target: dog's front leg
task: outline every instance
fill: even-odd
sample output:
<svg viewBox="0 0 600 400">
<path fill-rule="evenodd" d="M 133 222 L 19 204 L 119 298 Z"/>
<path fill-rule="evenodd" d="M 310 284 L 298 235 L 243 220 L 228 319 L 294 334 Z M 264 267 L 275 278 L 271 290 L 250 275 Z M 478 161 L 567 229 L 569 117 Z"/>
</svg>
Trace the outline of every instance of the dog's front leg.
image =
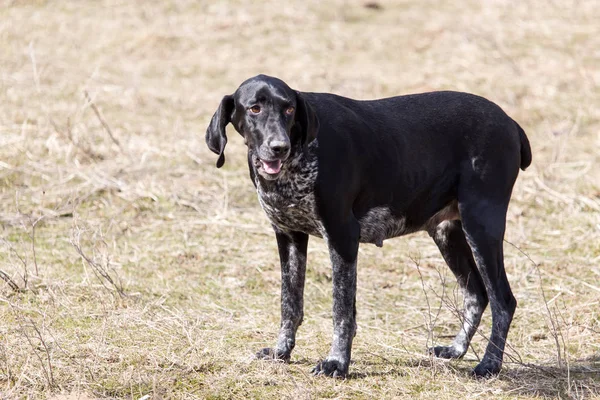
<svg viewBox="0 0 600 400">
<path fill-rule="evenodd" d="M 308 242 L 308 235 L 300 232 L 276 232 L 276 236 L 280 258 L 281 268 L 281 324 L 276 348 L 265 348 L 257 353 L 257 357 L 263 359 L 278 359 L 288 361 L 295 344 L 296 331 L 302 322 L 303 316 L 303 294 L 305 279 L 307 246 Z"/>
<path fill-rule="evenodd" d="M 317 375 L 323 374 L 329 376 L 343 378 L 347 375 L 351 357 L 351 348 L 356 329 L 356 307 L 355 303 L 357 280 L 356 266 L 358 250 L 358 233 L 354 235 L 352 231 L 358 232 L 358 228 L 350 231 L 342 240 L 329 238 L 328 243 L 332 265 L 333 285 L 333 338 L 331 350 L 327 358 L 319 363 L 312 371 Z"/>
</svg>

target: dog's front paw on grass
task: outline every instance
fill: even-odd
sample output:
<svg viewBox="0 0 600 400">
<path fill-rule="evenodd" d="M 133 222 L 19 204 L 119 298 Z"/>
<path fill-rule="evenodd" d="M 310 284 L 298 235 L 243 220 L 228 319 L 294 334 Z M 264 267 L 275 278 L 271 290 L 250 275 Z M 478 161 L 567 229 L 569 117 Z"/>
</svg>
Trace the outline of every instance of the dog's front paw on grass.
<svg viewBox="0 0 600 400">
<path fill-rule="evenodd" d="M 290 358 L 290 353 L 282 352 L 276 349 L 272 348 L 263 348 L 255 354 L 255 357 L 260 360 L 269 360 L 289 362 Z"/>
<path fill-rule="evenodd" d="M 322 375 L 335 378 L 345 379 L 347 375 L 348 371 L 349 363 L 340 361 L 341 360 L 331 358 L 327 358 L 316 365 L 311 372 L 312 374 L 317 376 Z"/>
</svg>

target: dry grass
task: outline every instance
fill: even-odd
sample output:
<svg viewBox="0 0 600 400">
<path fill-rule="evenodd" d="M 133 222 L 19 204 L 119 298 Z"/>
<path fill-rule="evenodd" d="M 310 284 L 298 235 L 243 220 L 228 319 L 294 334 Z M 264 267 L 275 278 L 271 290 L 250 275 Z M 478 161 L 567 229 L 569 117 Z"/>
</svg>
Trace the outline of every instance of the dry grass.
<svg viewBox="0 0 600 400">
<path fill-rule="evenodd" d="M 0 281 L 0 398 L 291 398 L 591 398 L 600 396 L 600 29 L 600 13 L 596 1 L 381 1 L 382 10 L 367 8 L 360 1 L 302 2 L 204 2 L 177 0 L 159 2 L 3 0 L 0 9 L 0 269 L 13 287 Z M 214 169 L 215 156 L 204 147 L 203 132 L 222 95 L 231 93 L 242 80 L 259 72 L 280 76 L 294 88 L 368 98 L 447 88 L 479 93 L 497 102 L 526 129 L 534 148 L 534 164 L 517 182 L 509 215 L 506 248 L 506 267 L 519 305 L 509 338 L 505 367 L 498 378 L 478 382 L 467 375 L 482 353 L 490 325 L 489 311 L 465 361 L 435 361 L 424 355 L 427 344 L 446 342 L 458 328 L 456 284 L 426 234 L 387 241 L 383 249 L 363 245 L 360 253 L 358 305 L 359 322 L 350 379 L 343 381 L 311 377 L 307 371 L 327 353 L 331 332 L 331 276 L 324 242 L 311 238 L 306 296 L 306 320 L 299 332 L 297 348 L 289 365 L 252 361 L 252 352 L 275 341 L 279 314 L 279 274 L 275 241 L 248 179 L 242 140 L 232 131 L 225 169 Z"/>
</svg>

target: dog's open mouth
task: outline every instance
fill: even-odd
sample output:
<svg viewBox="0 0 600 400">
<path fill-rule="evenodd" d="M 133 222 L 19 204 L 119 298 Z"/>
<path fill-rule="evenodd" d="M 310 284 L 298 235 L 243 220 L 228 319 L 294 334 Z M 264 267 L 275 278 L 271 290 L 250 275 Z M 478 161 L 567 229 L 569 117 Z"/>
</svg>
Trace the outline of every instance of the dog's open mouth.
<svg viewBox="0 0 600 400">
<path fill-rule="evenodd" d="M 280 172 L 282 164 L 282 160 L 267 161 L 260 159 L 260 162 L 263 170 L 268 174 L 274 175 Z"/>
</svg>

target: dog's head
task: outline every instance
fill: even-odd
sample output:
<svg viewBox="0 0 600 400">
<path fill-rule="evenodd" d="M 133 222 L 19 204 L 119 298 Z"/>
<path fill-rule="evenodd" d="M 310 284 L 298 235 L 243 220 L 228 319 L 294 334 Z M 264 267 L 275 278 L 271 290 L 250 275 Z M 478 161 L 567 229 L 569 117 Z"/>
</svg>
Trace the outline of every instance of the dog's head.
<svg viewBox="0 0 600 400">
<path fill-rule="evenodd" d="M 301 149 L 316 138 L 318 127 L 318 121 L 314 110 L 299 92 L 293 90 L 284 82 L 276 78 L 260 75 L 244 81 L 233 95 L 225 96 L 212 118 L 206 133 L 206 142 L 210 150 L 219 155 L 216 166 L 220 168 L 225 162 L 224 151 L 227 141 L 225 126 L 231 122 L 235 129 L 244 137 L 251 159 L 260 175 L 264 178 L 270 180 L 276 179 L 290 154 Z"/>
</svg>

